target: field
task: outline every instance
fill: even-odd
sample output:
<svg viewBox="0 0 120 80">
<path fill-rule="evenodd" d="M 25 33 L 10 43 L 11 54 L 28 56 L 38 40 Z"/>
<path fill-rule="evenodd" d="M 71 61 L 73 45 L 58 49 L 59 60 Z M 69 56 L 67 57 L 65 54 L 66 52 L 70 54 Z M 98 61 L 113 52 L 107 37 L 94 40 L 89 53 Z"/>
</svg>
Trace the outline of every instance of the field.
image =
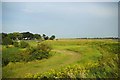
<svg viewBox="0 0 120 80">
<path fill-rule="evenodd" d="M 47 40 L 40 43 L 45 43 L 51 46 L 52 48 L 53 49 L 49 52 L 52 56 L 47 59 L 37 60 L 26 62 L 10 62 L 6 67 L 5 65 L 2 69 L 2 77 L 5 78 L 40 78 L 44 77 L 61 78 L 117 78 L 119 69 L 118 66 L 119 61 L 118 56 L 118 50 L 119 48 L 118 43 L 116 40 L 108 39 L 62 39 L 58 40 Z M 9 57 L 10 56 L 15 56 L 13 55 L 25 49 L 20 49 L 15 47 L 11 47 L 7 48 L 4 46 L 2 46 L 2 53 L 3 57 L 5 56 Z M 31 41 L 25 41 L 31 44 L 29 45 L 34 47 L 39 43 L 33 40 L 29 40 Z"/>
</svg>

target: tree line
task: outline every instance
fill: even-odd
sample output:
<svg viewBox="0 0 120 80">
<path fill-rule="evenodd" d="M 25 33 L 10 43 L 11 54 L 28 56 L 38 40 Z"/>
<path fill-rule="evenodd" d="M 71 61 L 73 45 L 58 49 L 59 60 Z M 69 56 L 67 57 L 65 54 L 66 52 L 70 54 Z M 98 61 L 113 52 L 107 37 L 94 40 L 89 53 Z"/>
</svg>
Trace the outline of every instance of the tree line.
<svg viewBox="0 0 120 80">
<path fill-rule="evenodd" d="M 54 40 L 55 39 L 55 35 L 50 36 L 50 37 L 45 34 L 42 35 L 42 36 L 39 34 L 35 34 L 28 32 L 24 32 L 20 33 L 18 32 L 14 32 L 12 33 L 0 33 L 0 34 L 2 37 L 2 42 L 0 42 L 4 45 L 8 45 L 13 44 L 13 41 L 20 40 Z"/>
</svg>

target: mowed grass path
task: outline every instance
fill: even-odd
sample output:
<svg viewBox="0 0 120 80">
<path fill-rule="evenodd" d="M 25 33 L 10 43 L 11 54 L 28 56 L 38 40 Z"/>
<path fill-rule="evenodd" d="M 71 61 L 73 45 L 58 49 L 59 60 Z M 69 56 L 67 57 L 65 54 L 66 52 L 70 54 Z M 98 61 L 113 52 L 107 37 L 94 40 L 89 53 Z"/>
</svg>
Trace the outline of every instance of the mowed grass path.
<svg viewBox="0 0 120 80">
<path fill-rule="evenodd" d="M 9 63 L 7 66 L 3 67 L 3 73 L 2 71 L 3 77 L 12 78 L 24 78 L 27 73 L 31 73 L 34 74 L 38 73 L 42 73 L 51 69 L 55 69 L 58 70 L 62 67 L 64 67 L 68 65 L 79 64 L 84 65 L 89 62 L 95 62 L 93 63 L 97 62 L 97 61 L 101 56 L 100 52 L 97 50 L 96 46 L 94 46 L 90 45 L 94 42 L 96 41 L 94 40 L 60 40 L 56 41 L 45 41 L 45 43 L 47 43 L 53 47 L 51 48 L 53 48 L 51 52 L 50 53 L 54 56 L 52 56 L 48 59 L 39 60 L 33 61 L 26 63 L 23 62 Z M 35 45 L 37 44 L 33 41 L 30 41 L 32 42 L 28 42 L 33 44 Z M 98 41 L 96 42 L 102 42 L 100 41 L 102 40 Z M 108 42 L 111 42 L 111 40 L 109 41 L 108 39 Z"/>
</svg>

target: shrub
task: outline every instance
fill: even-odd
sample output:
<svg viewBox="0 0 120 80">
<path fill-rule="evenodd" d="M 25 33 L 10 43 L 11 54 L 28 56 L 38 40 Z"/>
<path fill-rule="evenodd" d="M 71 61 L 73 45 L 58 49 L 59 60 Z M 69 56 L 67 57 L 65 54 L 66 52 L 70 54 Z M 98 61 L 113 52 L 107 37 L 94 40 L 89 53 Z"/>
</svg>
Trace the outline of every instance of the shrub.
<svg viewBox="0 0 120 80">
<path fill-rule="evenodd" d="M 43 43 L 39 44 L 38 44 L 36 48 L 31 47 L 28 49 L 26 50 L 30 53 L 28 54 L 32 56 L 30 57 L 31 59 L 29 60 L 35 60 L 35 59 L 39 60 L 44 58 L 48 58 L 49 57 L 49 53 L 51 49 L 51 48 L 48 44 Z"/>
<path fill-rule="evenodd" d="M 13 43 L 14 47 L 19 47 L 19 43 L 17 42 L 15 42 Z"/>
<path fill-rule="evenodd" d="M 2 39 L 2 44 L 5 45 L 9 45 L 13 44 L 12 38 L 11 40 L 9 37 L 6 37 Z"/>
<path fill-rule="evenodd" d="M 51 50 L 52 49 L 50 45 L 43 43 L 41 43 L 37 45 L 37 49 L 34 53 L 33 55 L 36 59 L 40 59 L 47 58 L 49 57 L 49 53 Z"/>
<path fill-rule="evenodd" d="M 22 61 L 26 62 L 34 60 L 40 60 L 44 58 L 48 58 L 50 56 L 49 51 L 50 53 L 51 47 L 49 45 L 42 43 L 37 45 L 39 46 L 35 47 L 27 47 L 29 46 L 27 42 L 21 41 L 20 43 L 20 47 L 23 48 L 27 48 L 25 50 L 11 54 L 11 56 L 5 57 L 3 58 L 2 62 L 3 62 L 2 66 L 6 66 L 9 62 L 18 62 Z M 18 42 L 14 42 L 14 46 L 18 46 Z"/>
<path fill-rule="evenodd" d="M 41 43 L 37 45 L 37 49 L 42 51 L 43 52 L 50 52 L 52 48 L 51 47 L 51 46 L 45 43 Z"/>
<path fill-rule="evenodd" d="M 15 55 L 17 56 L 14 56 L 14 59 L 13 57 L 12 62 L 26 61 L 24 62 L 26 62 L 34 60 L 40 60 L 44 58 L 48 58 L 50 56 L 49 51 L 50 53 L 51 47 L 49 45 L 42 43 L 40 45 L 39 43 L 37 47 L 29 47 L 25 50 Z M 26 47 L 21 47 L 24 48 Z M 24 42 L 24 44 L 25 44 L 25 43 Z"/>
<path fill-rule="evenodd" d="M 2 58 L 2 66 L 6 66 L 10 61 L 6 58 Z"/>
<path fill-rule="evenodd" d="M 31 53 L 27 50 L 24 51 L 19 54 L 20 56 L 20 61 L 26 61 L 24 62 L 32 61 L 31 55 L 28 53 Z"/>
<path fill-rule="evenodd" d="M 25 48 L 29 46 L 29 44 L 27 42 L 23 41 L 20 42 L 20 47 L 23 48 Z"/>
</svg>

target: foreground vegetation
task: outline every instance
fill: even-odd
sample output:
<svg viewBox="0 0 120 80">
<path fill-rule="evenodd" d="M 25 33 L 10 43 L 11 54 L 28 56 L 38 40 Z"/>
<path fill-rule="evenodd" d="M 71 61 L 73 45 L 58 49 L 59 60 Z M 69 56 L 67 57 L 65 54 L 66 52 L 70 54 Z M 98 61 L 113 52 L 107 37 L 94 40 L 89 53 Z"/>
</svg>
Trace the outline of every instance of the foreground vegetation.
<svg viewBox="0 0 120 80">
<path fill-rule="evenodd" d="M 34 47 L 30 46 L 29 45 L 27 42 L 21 41 L 20 43 L 16 42 L 17 44 L 17 46 L 13 45 L 11 45 L 3 46 L 3 51 L 2 62 L 2 66 L 5 66 L 11 62 L 15 62 L 13 63 L 18 62 L 27 62 L 35 60 L 40 60 L 44 58 L 48 58 L 50 56 L 49 52 L 51 51 L 51 47 L 48 45 L 44 43 L 42 43 L 36 44 L 38 45 Z M 19 44 L 21 45 L 18 45 Z"/>
<path fill-rule="evenodd" d="M 119 44 L 117 41 L 108 39 L 104 40 L 98 39 L 76 39 L 70 40 L 70 39 L 68 40 L 57 40 L 51 41 L 49 40 L 41 42 L 42 44 L 46 44 L 50 45 L 52 50 L 48 53 L 53 56 L 48 57 L 50 58 L 45 58 L 41 60 L 35 60 L 24 62 L 26 61 L 14 62 L 9 62 L 9 64 L 3 67 L 3 78 L 45 78 L 87 78 L 117 78 L 118 76 L 119 69 L 118 67 L 119 61 L 118 57 L 119 49 Z M 3 55 L 7 54 L 7 56 L 11 56 L 14 52 L 15 54 L 24 50 L 24 49 L 13 47 L 6 48 L 6 46 L 3 46 Z M 26 41 L 30 46 L 35 47 L 37 46 L 38 42 L 33 41 L 35 40 L 29 40 L 31 41 Z"/>
</svg>

